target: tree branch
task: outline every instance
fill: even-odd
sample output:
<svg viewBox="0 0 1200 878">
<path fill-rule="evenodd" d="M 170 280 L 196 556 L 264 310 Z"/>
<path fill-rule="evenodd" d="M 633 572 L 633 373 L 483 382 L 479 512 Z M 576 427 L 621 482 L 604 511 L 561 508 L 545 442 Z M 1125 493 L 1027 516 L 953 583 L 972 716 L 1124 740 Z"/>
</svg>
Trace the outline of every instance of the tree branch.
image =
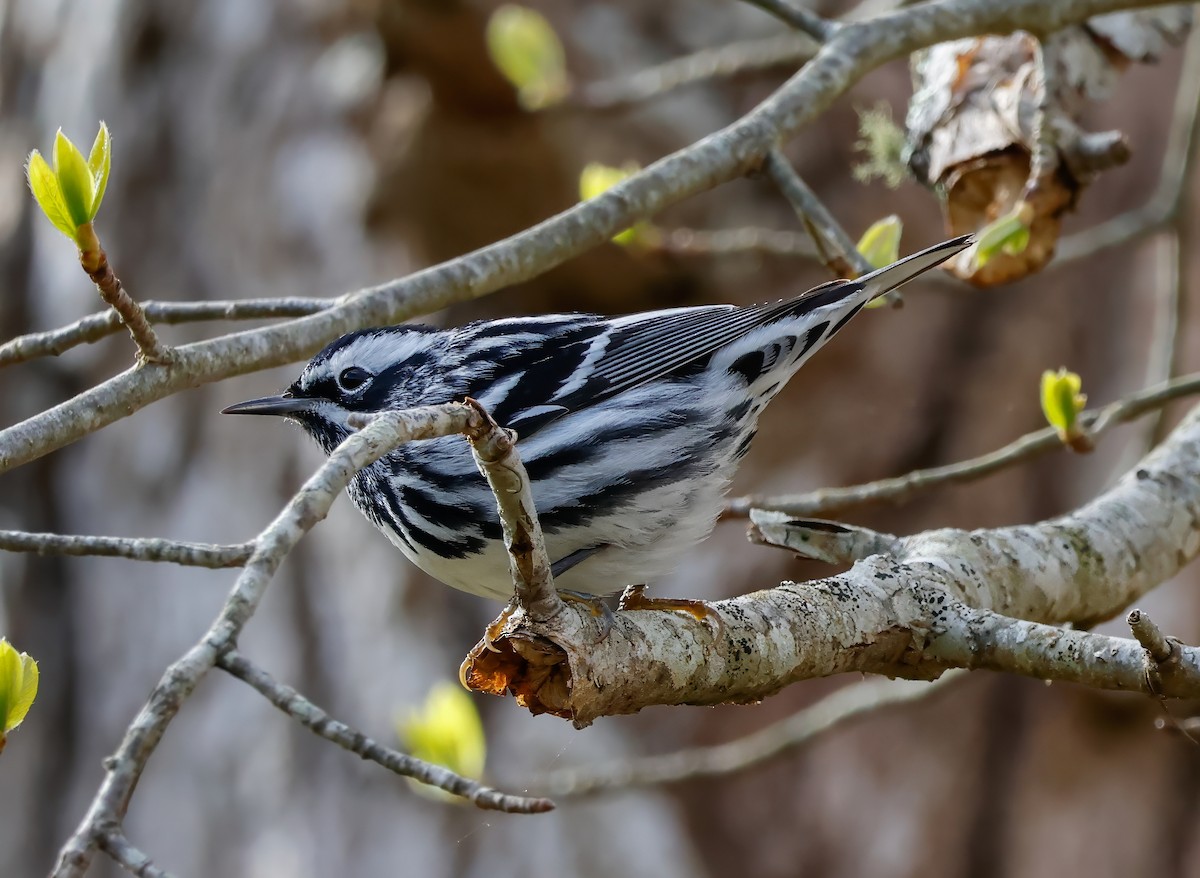
<svg viewBox="0 0 1200 878">
<path fill-rule="evenodd" d="M 1179 648 L 1178 643 L 1167 638 L 1149 616 L 1140 610 L 1134 609 L 1127 616 L 1127 621 L 1135 638 L 1147 652 L 1148 656 L 1155 664 L 1160 666 L 1177 659 L 1179 654 Z"/>
<path fill-rule="evenodd" d="M 178 541 L 156 538 L 131 538 L 100 536 L 66 535 L 0 530 L 0 550 L 45 555 L 96 556 L 113 557 L 149 562 L 168 562 L 188 566 L 215 568 L 240 567 L 251 557 L 255 544 L 251 542 L 233 545 L 219 545 Z"/>
<path fill-rule="evenodd" d="M 571 607 L 549 623 L 537 623 L 518 613 L 508 620 L 492 654 L 476 648 L 469 658 L 468 679 L 490 692 L 509 690 L 533 712 L 551 712 L 585 726 L 600 716 L 635 712 L 651 704 L 705 704 L 759 700 L 798 680 L 855 670 L 917 678 L 934 678 L 949 667 L 986 668 L 1106 688 L 1150 692 L 1137 642 L 1054 627 L 1069 622 L 1085 627 L 1108 617 L 1175 573 L 1200 551 L 1200 411 L 1197 407 L 1165 443 L 1103 496 L 1073 513 L 1035 525 L 966 532 L 948 529 L 898 539 L 891 555 L 866 558 L 845 574 L 809 583 L 791 584 L 709 605 L 723 622 L 719 637 L 698 619 L 670 612 L 621 612 L 607 637 L 600 639 L 597 620 Z M 1200 650 L 1182 647 L 1180 661 L 1161 677 L 1161 693 L 1172 696 L 1200 696 Z M 752 518 L 766 541 L 804 551 L 786 514 L 756 512 Z"/>
<path fill-rule="evenodd" d="M 563 609 L 563 602 L 554 586 L 550 563 L 532 495 L 531 482 L 516 450 L 516 433 L 500 427 L 477 401 L 469 398 L 465 402 L 477 415 L 483 425 L 466 432 L 476 464 L 487 480 L 496 499 L 513 580 L 516 604 L 533 618 L 541 620 L 551 619 Z"/>
<path fill-rule="evenodd" d="M 744 0 L 747 2 L 769 13 L 793 28 L 811 37 L 819 43 L 827 42 L 841 25 L 836 22 L 825 19 L 805 8 L 784 0 Z"/>
<path fill-rule="evenodd" d="M 98 841 L 99 848 L 109 855 L 113 860 L 127 872 L 140 878 L 171 878 L 171 873 L 157 867 L 147 855 L 137 848 L 118 830 L 113 829 L 100 834 Z"/>
<path fill-rule="evenodd" d="M 970 482 L 1051 451 L 1058 451 L 1066 448 L 1055 428 L 1048 427 L 1027 434 L 998 449 L 978 457 L 943 466 L 912 471 L 904 475 L 843 488 L 823 488 L 802 494 L 775 496 L 747 496 L 728 500 L 725 511 L 726 516 L 746 517 L 754 509 L 778 511 L 795 516 L 825 516 L 859 506 L 886 502 L 901 503 L 922 490 L 941 485 Z M 1160 409 L 1173 400 L 1200 392 L 1200 373 L 1194 373 L 1131 395 L 1099 409 L 1089 409 L 1079 416 L 1080 423 L 1092 439 L 1098 438 L 1112 427 Z"/>
<path fill-rule="evenodd" d="M 355 729 L 335 719 L 291 687 L 280 683 L 235 650 L 229 650 L 216 661 L 219 667 L 251 686 L 280 710 L 317 735 L 365 759 L 376 763 L 394 773 L 441 789 L 449 794 L 462 797 L 481 809 L 527 814 L 547 812 L 555 807 L 549 799 L 509 795 L 457 774 L 441 766 L 435 765 L 382 745 Z"/>
<path fill-rule="evenodd" d="M 763 169 L 780 190 L 812 234 L 817 251 L 821 254 L 822 260 L 838 277 L 856 276 L 870 272 L 873 268 L 857 249 L 856 245 L 831 213 L 797 173 L 778 147 L 769 150 Z M 830 255 L 825 248 L 826 243 L 833 245 L 835 253 Z"/>
<path fill-rule="evenodd" d="M 567 106 L 590 110 L 608 110 L 617 109 L 663 96 L 679 88 L 719 78 L 724 78 L 781 67 L 797 67 L 811 59 L 819 49 L 819 45 L 805 34 L 787 33 L 770 37 L 732 42 L 722 46 L 703 50 L 630 74 L 585 84 L 567 98 Z"/>
<path fill-rule="evenodd" d="M 142 312 L 149 323 L 169 325 L 218 320 L 246 320 L 304 316 L 325 310 L 337 303 L 339 299 L 313 299 L 295 297 L 225 301 L 167 302 L 148 301 L 142 304 Z M 57 356 L 78 345 L 95 342 L 112 335 L 124 326 L 116 311 L 110 309 L 90 315 L 58 329 L 20 336 L 0 345 L 0 367 L 47 356 Z"/>
<path fill-rule="evenodd" d="M 795 231 L 753 227 L 741 227 L 732 229 L 706 230 L 688 228 L 660 229 L 660 236 L 644 245 L 649 249 L 677 255 L 717 257 L 730 255 L 755 254 L 793 257 L 817 261 L 820 257 L 809 235 Z"/>
<path fill-rule="evenodd" d="M 1103 250 L 1135 240 L 1171 224 L 1179 214 L 1188 192 L 1186 183 L 1195 159 L 1194 145 L 1200 109 L 1200 27 L 1194 27 L 1189 37 L 1177 90 L 1172 121 L 1159 179 L 1152 196 L 1147 203 L 1098 225 L 1063 238 L 1049 267 L 1057 267 L 1090 257 Z"/>
<path fill-rule="evenodd" d="M 722 744 L 636 758 L 616 763 L 560 769 L 529 782 L 530 786 L 560 798 L 581 796 L 732 774 L 765 762 L 803 746 L 819 736 L 868 713 L 925 698 L 943 689 L 962 675 L 952 670 L 935 681 L 868 679 L 842 688 L 788 717 L 738 739 Z"/>
</svg>

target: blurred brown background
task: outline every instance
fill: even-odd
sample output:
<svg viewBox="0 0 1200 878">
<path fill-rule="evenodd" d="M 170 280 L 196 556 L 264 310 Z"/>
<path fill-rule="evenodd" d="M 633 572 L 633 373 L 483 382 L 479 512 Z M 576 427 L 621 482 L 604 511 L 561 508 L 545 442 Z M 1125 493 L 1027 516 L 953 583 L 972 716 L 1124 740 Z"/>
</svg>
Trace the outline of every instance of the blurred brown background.
<svg viewBox="0 0 1200 878">
<path fill-rule="evenodd" d="M 586 161 L 647 163 L 734 120 L 781 82 L 787 70 L 702 85 L 621 112 L 524 115 L 482 52 L 487 4 L 450 0 L 6 0 L 0 13 L 0 337 L 55 327 L 99 308 L 65 241 L 31 209 L 21 166 L 31 147 L 47 150 L 57 125 L 86 145 L 102 117 L 113 129 L 115 161 L 99 228 L 115 268 L 135 297 L 173 300 L 335 293 L 387 279 L 506 236 L 571 204 Z M 177 875 L 902 876 L 1200 875 L 1200 748 L 1153 728 L 1162 708 L 1153 702 L 982 674 L 912 707 L 878 713 L 758 769 L 735 777 L 574 802 L 544 817 L 509 816 L 426 802 L 389 774 L 309 735 L 240 683 L 214 672 L 174 722 L 138 790 L 126 825 L 132 841 Z M 796 490 L 883 477 L 984 452 L 1038 425 L 1037 384 L 1041 370 L 1068 364 L 1098 403 L 1142 386 L 1162 254 L 1149 239 L 987 293 L 937 282 L 911 288 L 903 310 L 870 312 L 805 370 L 769 412 L 735 490 Z M 99 784 L 101 764 L 165 666 L 198 638 L 225 597 L 234 573 L 100 560 L 0 555 L 0 632 L 41 661 L 41 697 L 0 760 L 0 876 L 43 874 Z M 299 367 L 202 388 L 161 402 L 72 447 L 0 478 L 0 527 L 237 542 L 259 530 L 320 458 L 294 428 L 216 417 L 221 405 L 279 389 Z M 448 677 L 497 607 L 427 581 L 343 500 L 289 559 L 242 644 L 250 656 L 365 732 L 390 741 L 393 716 Z M 559 310 L 629 311 L 686 303 L 775 299 L 827 279 L 820 267 L 794 258 L 642 256 L 609 244 L 532 282 L 433 319 Z M 509 701 L 483 700 L 491 778 L 513 790 L 543 770 L 728 740 L 786 715 L 850 680 L 805 682 L 756 707 L 661 709 L 576 731 L 551 717 L 531 718 Z M 539 5 L 559 30 L 578 81 L 615 76 L 728 40 L 780 32 L 768 15 L 730 0 L 649 3 L 556 0 Z M 1053 456 L 974 485 L 929 493 L 901 509 L 864 511 L 856 520 L 893 532 L 1029 521 L 1066 510 L 1097 493 L 1125 463 L 1139 433 L 1126 427 L 1090 457 Z M 854 236 L 888 212 L 902 215 L 908 251 L 942 236 L 935 198 L 910 183 L 896 192 L 851 181 L 856 108 L 887 98 L 901 116 L 909 72 L 900 62 L 877 70 L 788 148 L 798 167 Z M 1086 192 L 1070 231 L 1142 204 L 1157 179 L 1180 57 L 1172 50 L 1159 66 L 1132 69 L 1087 122 L 1128 132 L 1136 157 Z M 715 598 L 828 571 L 746 543 L 741 523 L 724 524 L 656 594 Z M 132 346 L 120 337 L 0 372 L 0 422 L 13 423 L 129 365 Z M 794 214 L 765 180 L 741 180 L 659 216 L 662 226 L 797 228 Z M 1200 640 L 1194 568 L 1142 602 L 1180 638 Z M 205 326 L 163 330 L 172 343 L 233 328 Z M 1194 324 L 1186 337 L 1185 368 L 1198 368 Z M 101 857 L 91 874 L 116 874 Z"/>
</svg>

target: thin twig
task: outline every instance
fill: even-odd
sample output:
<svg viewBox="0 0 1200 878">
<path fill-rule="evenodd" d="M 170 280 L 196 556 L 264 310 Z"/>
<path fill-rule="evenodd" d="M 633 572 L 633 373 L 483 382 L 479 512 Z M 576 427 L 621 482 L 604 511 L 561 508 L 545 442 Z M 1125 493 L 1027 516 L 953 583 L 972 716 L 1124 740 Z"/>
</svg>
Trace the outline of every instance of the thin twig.
<svg viewBox="0 0 1200 878">
<path fill-rule="evenodd" d="M 795 68 L 811 59 L 820 46 L 805 34 L 789 33 L 771 37 L 732 42 L 716 48 L 706 49 L 630 74 L 585 84 L 567 98 L 566 105 L 589 110 L 611 110 L 642 103 L 665 95 L 679 88 L 724 78 L 783 67 Z"/>
<path fill-rule="evenodd" d="M 515 433 L 500 427 L 481 404 L 467 397 L 465 404 L 473 409 L 481 422 L 479 426 L 472 425 L 466 432 L 476 464 L 487 480 L 495 496 L 502 525 L 505 545 L 508 552 L 517 603 L 535 620 L 546 621 L 562 610 L 562 600 L 554 586 L 550 563 L 532 495 L 530 480 L 517 452 Z"/>
<path fill-rule="evenodd" d="M 148 301 L 140 305 L 146 320 L 153 324 L 175 324 L 219 320 L 243 320 L 298 317 L 320 312 L 338 303 L 338 298 L 322 299 L 294 297 L 243 300 L 176 302 Z M 78 345 L 95 342 L 113 334 L 125 326 L 116 310 L 110 309 L 90 315 L 61 328 L 19 336 L 0 345 L 0 367 L 45 356 L 57 356 Z"/>
<path fill-rule="evenodd" d="M 218 659 L 217 666 L 249 685 L 265 697 L 269 702 L 318 736 L 379 765 L 398 775 L 424 783 L 465 799 L 482 809 L 524 814 L 543 813 L 553 809 L 555 805 L 549 799 L 506 794 L 444 768 L 382 745 L 359 731 L 336 719 L 289 686 L 281 683 L 235 650 L 229 650 Z"/>
<path fill-rule="evenodd" d="M 829 40 L 840 26 L 837 22 L 827 20 L 805 8 L 784 0 L 744 0 L 747 2 L 767 12 L 792 27 L 808 35 L 821 44 Z"/>
<path fill-rule="evenodd" d="M 598 110 L 618 109 L 664 96 L 679 88 L 715 80 L 784 67 L 796 69 L 813 58 L 823 40 L 814 39 L 802 29 L 784 34 L 733 42 L 699 51 L 634 73 L 581 85 L 561 106 Z M 832 30 L 847 24 L 866 21 L 894 11 L 910 4 L 910 0 L 869 0 L 855 7 L 838 22 L 822 19 Z"/>
<path fill-rule="evenodd" d="M 114 861 L 126 871 L 140 878 L 172 878 L 170 873 L 155 865 L 147 855 L 135 846 L 118 830 L 113 829 L 100 834 L 97 841 L 99 848 L 109 855 Z"/>
<path fill-rule="evenodd" d="M 649 249 L 674 255 L 719 257 L 734 255 L 762 255 L 792 257 L 818 261 L 820 257 L 808 233 L 756 227 L 742 227 L 728 230 L 705 230 L 686 228 L 660 230 L 660 236 L 644 245 Z"/>
<path fill-rule="evenodd" d="M 800 259 L 825 263 L 813 242 L 811 234 L 787 230 L 781 230 L 759 227 L 740 227 L 731 229 L 709 230 L 679 227 L 670 229 L 658 229 L 657 237 L 641 242 L 640 246 L 649 251 L 684 257 L 697 257 L 764 256 Z M 922 276 L 923 283 L 961 289 L 961 283 L 946 272 L 930 272 Z"/>
<path fill-rule="evenodd" d="M 1200 741 L 1186 720 L 1180 721 L 1171 710 L 1163 693 L 1162 682 L 1163 675 L 1177 672 L 1184 659 L 1184 648 L 1179 640 L 1165 636 L 1155 622 L 1143 611 L 1135 609 L 1128 613 L 1126 620 L 1135 638 L 1145 651 L 1145 678 L 1148 689 L 1158 698 L 1164 716 L 1157 721 L 1159 728 L 1171 726 L 1195 745 L 1200 745 Z"/>
<path fill-rule="evenodd" d="M 76 231 L 76 239 L 79 245 L 80 264 L 96 286 L 101 297 L 119 316 L 137 346 L 139 362 L 161 365 L 170 365 L 175 359 L 173 349 L 162 343 L 148 321 L 140 305 L 131 298 L 110 266 L 107 255 L 95 233 L 92 223 L 81 224 Z"/>
<path fill-rule="evenodd" d="M 254 542 L 230 545 L 221 545 L 187 542 L 156 538 L 133 538 L 81 535 L 68 535 L 0 530 L 0 550 L 51 555 L 116 557 L 148 562 L 168 562 L 182 565 L 217 569 L 242 566 L 250 557 L 254 548 Z"/>
<path fill-rule="evenodd" d="M 824 488 L 802 494 L 777 496 L 747 496 L 728 500 L 725 510 L 726 517 L 746 517 L 752 508 L 778 511 L 797 516 L 823 516 L 858 506 L 886 502 L 903 502 L 917 492 L 939 485 L 970 482 L 1045 453 L 1063 448 L 1062 440 L 1054 428 L 1044 428 L 1028 434 L 998 449 L 978 457 L 944 466 L 912 471 L 905 475 L 842 488 Z M 1080 421 L 1091 437 L 1096 438 L 1113 426 L 1129 421 L 1162 407 L 1172 400 L 1200 392 L 1200 373 L 1193 374 L 1138 392 L 1101 408 L 1087 410 L 1080 415 Z"/>
<path fill-rule="evenodd" d="M 828 267 L 839 277 L 857 276 L 869 272 L 874 268 L 857 249 L 856 245 L 831 213 L 797 173 L 779 148 L 775 146 L 768 153 L 763 166 L 767 174 L 783 194 L 810 231 L 815 230 L 813 240 L 819 252 L 826 254 L 824 244 L 831 244 L 836 252 L 825 257 Z"/>
<path fill-rule="evenodd" d="M 936 681 L 911 681 L 874 678 L 841 688 L 789 717 L 738 739 L 721 744 L 638 758 L 597 766 L 584 766 L 553 771 L 528 783 L 531 788 L 544 790 L 554 797 L 573 797 L 731 774 L 765 762 L 803 746 L 824 733 L 876 710 L 926 698 L 962 676 L 962 672 L 948 672 Z"/>
</svg>

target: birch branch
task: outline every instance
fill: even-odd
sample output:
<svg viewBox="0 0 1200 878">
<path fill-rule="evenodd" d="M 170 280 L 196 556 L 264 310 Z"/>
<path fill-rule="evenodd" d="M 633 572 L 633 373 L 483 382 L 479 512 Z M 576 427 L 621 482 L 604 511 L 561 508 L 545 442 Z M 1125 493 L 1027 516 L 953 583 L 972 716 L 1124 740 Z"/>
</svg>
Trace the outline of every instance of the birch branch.
<svg viewBox="0 0 1200 878">
<path fill-rule="evenodd" d="M 1105 688 L 1200 698 L 1200 650 L 1181 646 L 1179 660 L 1161 674 L 1160 687 L 1151 687 L 1146 679 L 1142 647 L 1135 641 L 1056 627 L 1070 622 L 1085 627 L 1108 618 L 1175 573 L 1200 551 L 1200 411 L 1197 407 L 1156 451 L 1102 496 L 1073 513 L 1033 525 L 969 532 L 947 529 L 896 539 L 889 554 L 865 558 L 845 574 L 807 583 L 792 583 L 709 605 L 722 621 L 720 636 L 696 619 L 670 612 L 621 612 L 607 637 L 601 639 L 598 620 L 572 606 L 546 624 L 514 613 L 488 653 L 478 645 L 468 658 L 466 676 L 475 687 L 498 694 L 508 690 L 533 713 L 550 712 L 584 727 L 600 716 L 635 712 L 652 704 L 706 704 L 757 701 L 798 680 L 852 671 L 925 679 L 936 677 L 950 667 L 984 668 Z M 806 535 L 786 514 L 762 512 L 751 516 L 765 540 L 804 552 Z"/>
<path fill-rule="evenodd" d="M 465 431 L 477 466 L 488 482 L 496 499 L 513 580 L 516 605 L 538 620 L 550 620 L 562 610 L 563 602 L 554 586 L 550 563 L 532 495 L 531 482 L 517 452 L 515 432 L 500 427 L 478 401 L 468 398 L 464 403 L 475 412 L 479 423 Z"/>
<path fill-rule="evenodd" d="M 590 110 L 613 110 L 641 103 L 664 96 L 680 88 L 719 79 L 784 67 L 796 68 L 811 59 L 820 46 L 805 34 L 788 33 L 769 37 L 737 41 L 718 47 L 706 49 L 630 74 L 584 84 L 566 99 L 569 106 Z"/>
</svg>

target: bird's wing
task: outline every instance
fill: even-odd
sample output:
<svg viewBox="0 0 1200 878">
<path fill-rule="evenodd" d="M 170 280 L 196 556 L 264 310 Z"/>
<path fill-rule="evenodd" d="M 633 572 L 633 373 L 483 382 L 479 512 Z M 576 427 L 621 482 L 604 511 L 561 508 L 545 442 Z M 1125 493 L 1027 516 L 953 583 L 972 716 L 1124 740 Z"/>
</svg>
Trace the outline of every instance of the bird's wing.
<svg viewBox="0 0 1200 878">
<path fill-rule="evenodd" d="M 785 318 L 811 317 L 813 327 L 828 321 L 819 336 L 805 342 L 811 350 L 828 340 L 862 306 L 932 268 L 973 243 L 971 236 L 960 236 L 919 252 L 852 281 L 836 280 L 815 287 L 790 300 L 750 307 L 704 306 L 631 315 L 609 321 L 610 332 L 592 341 L 591 369 L 560 389 L 550 401 L 572 408 L 580 396 L 587 401 L 598 401 L 646 382 L 703 366 L 713 353 L 760 326 Z"/>
<path fill-rule="evenodd" d="M 526 436 L 571 410 L 579 410 L 655 379 L 682 376 L 704 367 L 715 352 L 755 329 L 782 319 L 810 318 L 793 324 L 791 332 L 813 329 L 803 345 L 807 353 L 832 337 L 864 304 L 947 259 L 970 243 L 966 237 L 941 243 L 853 281 L 837 280 L 822 284 L 790 300 L 749 307 L 720 305 L 680 308 L 606 319 L 588 315 L 561 315 L 510 319 L 466 326 L 460 341 L 471 351 L 467 359 L 477 364 L 488 362 L 490 369 L 467 368 L 480 400 L 501 424 L 511 424 Z"/>
</svg>

